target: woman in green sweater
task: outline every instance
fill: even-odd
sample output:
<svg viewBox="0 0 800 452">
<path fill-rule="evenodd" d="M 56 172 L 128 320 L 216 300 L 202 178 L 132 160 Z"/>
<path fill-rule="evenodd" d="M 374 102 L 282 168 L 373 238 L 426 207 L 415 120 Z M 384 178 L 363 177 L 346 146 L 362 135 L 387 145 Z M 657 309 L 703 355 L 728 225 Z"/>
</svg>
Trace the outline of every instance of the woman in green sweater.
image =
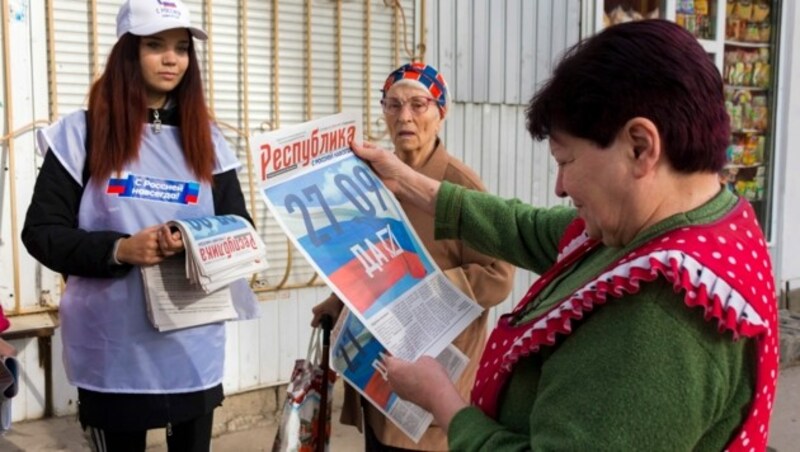
<svg viewBox="0 0 800 452">
<path fill-rule="evenodd" d="M 528 128 L 535 139 L 549 139 L 552 156 L 558 165 L 555 193 L 570 199 L 573 207 L 538 208 L 428 179 L 369 143 L 355 147 L 358 155 L 368 160 L 399 198 L 435 214 L 437 239 L 459 238 L 476 249 L 542 275 L 512 312 L 499 320 L 486 345 L 470 401 L 462 400 L 435 360 L 425 357 L 413 363 L 387 358 L 388 379 L 398 394 L 432 412 L 437 423 L 447 430 L 451 450 L 765 450 L 777 374 L 775 289 L 768 250 L 750 204 L 722 188 L 718 174 L 725 164 L 729 130 L 720 74 L 694 37 L 673 23 L 656 20 L 615 25 L 573 47 L 559 64 L 547 85 L 533 97 L 527 111 Z"/>
</svg>

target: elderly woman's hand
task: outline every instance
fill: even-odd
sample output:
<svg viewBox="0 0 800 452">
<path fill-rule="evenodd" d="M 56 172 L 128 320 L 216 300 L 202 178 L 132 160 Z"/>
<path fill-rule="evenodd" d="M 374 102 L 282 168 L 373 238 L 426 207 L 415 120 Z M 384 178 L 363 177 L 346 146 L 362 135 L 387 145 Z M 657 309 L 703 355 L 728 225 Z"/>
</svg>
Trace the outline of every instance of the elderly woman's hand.
<svg viewBox="0 0 800 452">
<path fill-rule="evenodd" d="M 433 215 L 435 211 L 435 201 L 441 182 L 430 178 L 419 173 L 399 159 L 395 154 L 368 142 L 360 145 L 354 142 L 350 144 L 357 156 L 369 163 L 372 168 L 380 177 L 386 186 L 397 196 L 415 205 L 419 208 Z"/>
<path fill-rule="evenodd" d="M 330 316 L 333 322 L 336 322 L 344 306 L 343 302 L 334 294 L 331 294 L 328 298 L 313 307 L 312 310 L 313 318 L 312 316 L 311 327 L 318 327 L 321 323 L 322 317 L 326 315 Z"/>
<path fill-rule="evenodd" d="M 436 423 L 446 431 L 452 418 L 458 411 L 467 406 L 467 403 L 463 400 L 441 364 L 431 357 L 423 356 L 415 362 L 411 362 L 392 357 L 385 357 L 384 362 L 386 368 L 388 381 L 394 392 L 403 399 L 414 403 L 433 414 Z"/>
</svg>

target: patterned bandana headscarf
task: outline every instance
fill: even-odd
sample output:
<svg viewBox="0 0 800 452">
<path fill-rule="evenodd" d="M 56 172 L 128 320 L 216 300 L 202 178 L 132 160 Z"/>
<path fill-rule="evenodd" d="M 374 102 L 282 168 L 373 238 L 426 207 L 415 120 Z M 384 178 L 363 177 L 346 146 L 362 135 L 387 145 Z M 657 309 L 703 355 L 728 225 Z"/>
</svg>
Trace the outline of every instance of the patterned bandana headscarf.
<svg viewBox="0 0 800 452">
<path fill-rule="evenodd" d="M 382 90 L 382 99 L 385 99 L 387 93 L 394 84 L 401 81 L 404 83 L 411 83 L 429 92 L 436 101 L 442 117 L 446 116 L 448 97 L 447 85 L 442 75 L 432 66 L 417 62 L 412 62 L 399 67 L 388 76 Z"/>
</svg>

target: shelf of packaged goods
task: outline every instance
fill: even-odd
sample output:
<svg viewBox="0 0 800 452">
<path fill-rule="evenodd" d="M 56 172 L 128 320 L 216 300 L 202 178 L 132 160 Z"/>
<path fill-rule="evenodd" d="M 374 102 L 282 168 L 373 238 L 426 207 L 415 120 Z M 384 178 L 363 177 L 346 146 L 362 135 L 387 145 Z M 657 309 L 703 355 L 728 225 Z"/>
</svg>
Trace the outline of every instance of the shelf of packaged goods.
<svg viewBox="0 0 800 452">
<path fill-rule="evenodd" d="M 743 164 L 737 164 L 729 163 L 724 166 L 724 169 L 738 169 L 755 168 L 764 167 L 765 165 L 762 161 L 757 163 L 747 165 Z"/>
<path fill-rule="evenodd" d="M 766 132 L 764 130 L 754 129 L 739 129 L 735 130 L 731 130 L 732 135 L 733 134 L 740 135 L 765 135 Z"/>
<path fill-rule="evenodd" d="M 761 202 L 763 199 L 763 195 L 748 193 L 741 193 L 733 187 L 728 187 L 728 191 L 729 190 L 736 195 L 745 198 L 749 203 Z"/>
<path fill-rule="evenodd" d="M 763 197 L 763 193 L 759 189 L 749 188 L 745 188 L 744 190 L 740 190 L 736 188 L 730 189 L 736 194 L 744 198 L 750 202 L 758 202 L 762 201 Z"/>
<path fill-rule="evenodd" d="M 724 84 L 724 88 L 730 90 L 735 90 L 758 91 L 767 91 L 771 88 L 767 87 L 751 86 L 744 85 L 740 85 Z"/>
<path fill-rule="evenodd" d="M 736 194 L 745 198 L 748 202 L 753 203 L 760 202 L 763 200 L 762 196 L 749 197 L 749 196 L 745 194 L 739 193 L 735 191 Z"/>
<path fill-rule="evenodd" d="M 767 42 L 750 42 L 729 40 L 725 40 L 724 43 L 727 46 L 732 46 L 746 48 L 769 48 L 770 44 Z"/>
</svg>

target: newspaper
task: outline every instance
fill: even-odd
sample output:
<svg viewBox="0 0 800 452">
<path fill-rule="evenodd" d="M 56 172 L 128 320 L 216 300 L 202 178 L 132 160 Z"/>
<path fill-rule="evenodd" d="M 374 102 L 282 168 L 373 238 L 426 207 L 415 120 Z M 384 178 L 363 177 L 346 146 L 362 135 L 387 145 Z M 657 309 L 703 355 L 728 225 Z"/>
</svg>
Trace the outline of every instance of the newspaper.
<svg viewBox="0 0 800 452">
<path fill-rule="evenodd" d="M 223 216 L 212 216 L 183 220 L 174 220 L 167 224 L 180 230 L 186 249 L 186 276 L 192 283 L 200 285 L 207 294 L 228 285 L 233 281 L 264 270 L 268 268 L 265 245 L 251 224 L 242 217 L 235 215 L 225 215 Z"/>
<path fill-rule="evenodd" d="M 381 360 L 388 352 L 350 311 L 344 309 L 332 333 L 331 365 L 347 382 L 367 399 L 414 442 L 418 442 L 433 420 L 432 414 L 416 405 L 400 398 L 392 391 L 386 379 L 386 373 Z M 466 355 L 453 345 L 448 345 L 435 359 L 442 364 L 452 381 L 456 381 L 467 366 L 469 359 Z"/>
<path fill-rule="evenodd" d="M 250 223 L 241 217 L 234 215 L 223 215 L 171 221 L 167 225 L 180 231 L 186 252 L 166 259 L 157 265 L 141 267 L 144 283 L 148 317 L 159 331 L 166 331 L 232 319 L 238 316 L 228 286 L 233 282 L 268 268 L 265 245 Z"/>
<path fill-rule="evenodd" d="M 367 165 L 353 154 L 348 144 L 361 139 L 361 117 L 353 112 L 336 115 L 254 136 L 250 151 L 257 166 L 259 190 L 270 211 L 289 238 L 331 288 L 382 347 L 394 356 L 413 361 L 424 355 L 439 356 L 460 333 L 482 312 L 482 308 L 451 283 L 437 266 L 417 235 L 395 197 Z M 403 428 L 413 439 L 415 428 Z M 399 405 L 397 410 L 404 410 L 407 405 Z"/>
<path fill-rule="evenodd" d="M 435 264 L 411 225 L 395 197 L 369 167 L 352 153 L 348 143 L 361 137 L 361 116 L 353 113 L 340 114 L 258 135 L 251 140 L 251 152 L 260 170 L 256 175 L 263 198 L 280 226 L 328 285 L 382 344 L 395 356 L 414 361 L 422 355 L 436 356 L 482 312 L 482 308 L 452 284 Z"/>
</svg>

